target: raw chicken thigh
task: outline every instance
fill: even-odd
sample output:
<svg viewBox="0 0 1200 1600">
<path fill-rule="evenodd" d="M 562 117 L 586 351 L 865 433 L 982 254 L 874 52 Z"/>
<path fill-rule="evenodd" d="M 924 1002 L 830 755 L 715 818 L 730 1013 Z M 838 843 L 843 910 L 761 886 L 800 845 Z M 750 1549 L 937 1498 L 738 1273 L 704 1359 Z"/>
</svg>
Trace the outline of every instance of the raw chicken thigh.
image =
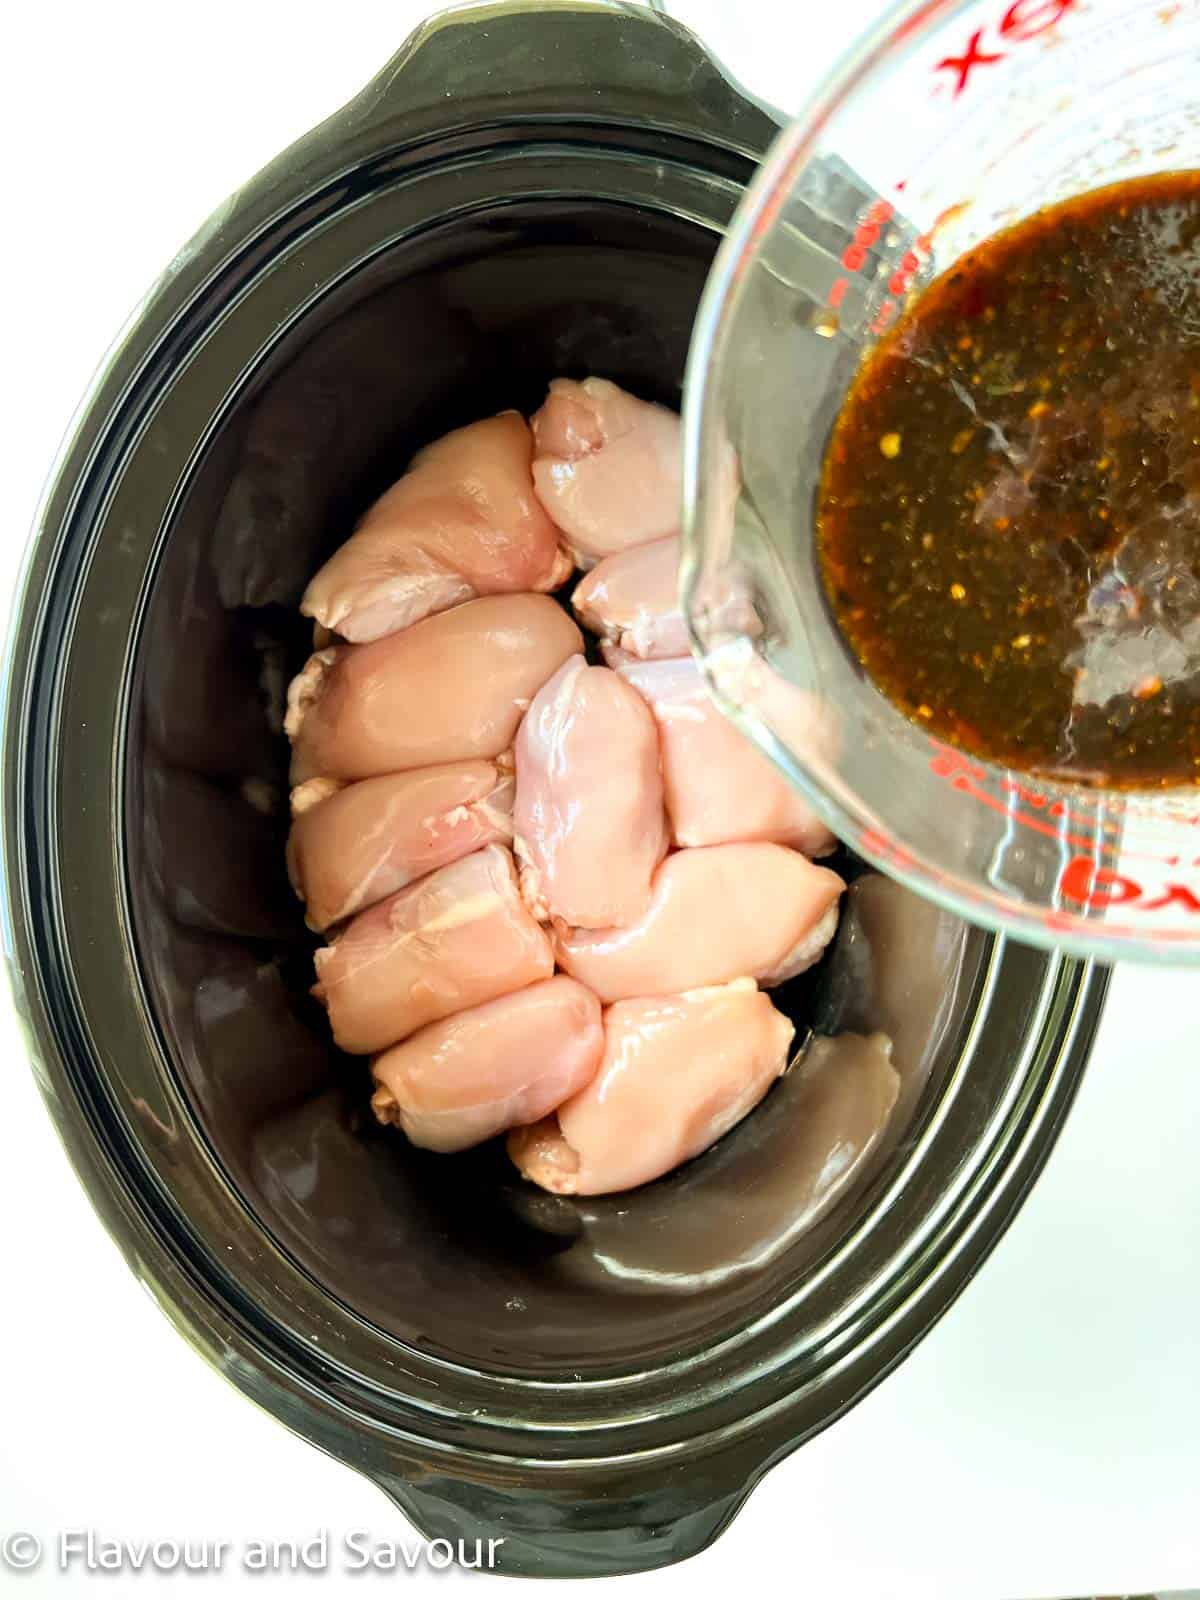
<svg viewBox="0 0 1200 1600">
<path fill-rule="evenodd" d="M 624 1190 L 649 1181 L 705 1150 L 746 1115 L 785 1068 L 794 1029 L 750 979 L 741 979 L 727 985 L 655 999 L 631 999 L 610 1006 L 604 1013 L 605 1051 L 599 1070 L 588 1085 L 559 1106 L 556 1117 L 510 1134 L 508 1149 L 523 1175 L 555 1193 L 588 1195 Z"/>
<path fill-rule="evenodd" d="M 814 1037 L 739 1135 L 653 1193 L 646 1194 L 636 1208 L 599 1200 L 570 1206 L 581 1227 L 569 1249 L 555 1257 L 555 1270 L 575 1285 L 602 1285 L 606 1293 L 694 1295 L 761 1271 L 831 1211 L 879 1165 L 899 1102 L 900 1076 L 891 1064 L 892 1044 L 886 1034 L 863 1036 L 852 1033 Z M 537 1226 L 537 1201 L 528 1214 Z"/>
<path fill-rule="evenodd" d="M 535 452 L 533 470 L 535 489 L 543 506 L 563 534 L 579 564 L 586 567 L 612 553 L 678 533 L 682 492 L 680 418 L 667 408 L 635 398 L 608 380 L 590 377 L 582 382 L 558 378 L 551 383 L 548 399 L 532 419 Z"/>
<path fill-rule="evenodd" d="M 553 973 L 553 954 L 548 938 L 521 901 L 511 853 L 499 845 L 490 845 L 425 877 L 360 914 L 314 959 L 318 980 L 313 992 L 327 1009 L 335 1041 L 350 1053 L 370 1054 L 402 1039 L 425 1025 L 547 978 Z"/>
<path fill-rule="evenodd" d="M 295 785 L 313 777 L 355 779 L 454 761 L 494 758 L 511 745 L 518 725 L 532 697 L 558 667 L 583 647 L 579 630 L 559 605 L 545 595 L 522 594 L 481 598 L 424 620 L 403 632 L 369 644 L 330 647 L 314 654 L 289 688 L 286 730 L 292 741 L 292 781 Z"/>
<path fill-rule="evenodd" d="M 798 853 L 770 843 L 730 844 L 677 852 L 665 860 L 655 876 L 653 897 L 647 915 L 628 928 L 593 931 L 574 929 L 559 931 L 555 943 L 560 966 L 594 990 L 605 1003 L 642 996 L 666 995 L 748 976 L 765 985 L 777 984 L 806 970 L 818 959 L 836 928 L 837 902 L 845 887 L 836 873 L 815 865 Z"/>
<path fill-rule="evenodd" d="M 378 1120 L 399 1125 L 415 1145 L 444 1152 L 461 1150 L 522 1123 L 538 1120 L 580 1090 L 594 1077 L 605 1048 L 600 1004 L 591 992 L 568 977 L 556 976 L 426 1027 L 376 1059 L 372 1070 L 378 1086 L 371 1103 Z"/>
<path fill-rule="evenodd" d="M 555 589 L 571 574 L 571 561 L 559 548 L 557 531 L 534 494 L 531 467 L 533 444 L 530 429 L 520 414 L 510 411 L 452 432 L 417 454 L 403 477 L 367 511 L 348 541 L 326 562 L 307 587 L 299 609 L 324 627 L 352 642 L 370 641 L 405 628 L 427 616 L 481 595 Z"/>
<path fill-rule="evenodd" d="M 308 925 L 319 931 L 395 892 L 421 876 L 489 844 L 511 840 L 511 817 L 514 783 L 510 759 L 503 756 L 497 762 L 469 761 L 366 779 L 346 787 L 336 780 L 316 778 L 301 785 L 292 793 L 293 822 L 288 844 L 288 868 L 294 890 L 306 903 Z"/>
<path fill-rule="evenodd" d="M 843 715 L 830 698 L 792 683 L 757 653 L 719 651 L 709 658 L 708 666 L 718 694 L 731 704 L 753 706 L 759 723 L 783 745 L 804 751 L 810 761 L 819 756 L 826 764 L 836 763 L 843 741 Z"/>
<path fill-rule="evenodd" d="M 572 605 L 581 623 L 632 657 L 649 658 L 687 656 L 690 647 L 684 618 L 679 605 L 678 578 L 680 539 L 676 536 L 651 542 L 604 558 L 580 581 L 572 596 Z"/>
<path fill-rule="evenodd" d="M 617 670 L 647 701 L 659 726 L 666 800 L 675 843 L 680 846 L 705 846 L 737 840 L 764 840 L 790 846 L 814 857 L 833 850 L 836 839 L 799 792 L 793 789 L 765 755 L 723 715 L 710 696 L 697 663 L 691 660 L 623 661 Z"/>
<path fill-rule="evenodd" d="M 587 928 L 625 926 L 643 916 L 650 902 L 652 875 L 668 848 L 657 732 L 644 700 L 609 668 L 588 666 L 581 654 L 568 660 L 534 698 L 516 740 L 515 852 L 521 865 L 522 890 L 535 915 Z"/>
<path fill-rule="evenodd" d="M 679 567 L 682 542 L 677 536 L 641 545 L 604 558 L 581 580 L 572 596 L 572 604 L 582 624 L 600 636 L 606 659 L 613 650 L 619 652 L 612 666 L 627 658 L 652 659 L 689 656 L 690 643 L 681 605 Z M 710 634 L 718 628 L 752 637 L 761 632 L 761 623 L 749 598 L 731 586 L 718 602 L 707 600 L 707 628 Z"/>
<path fill-rule="evenodd" d="M 286 862 L 311 928 L 335 931 L 315 957 L 317 996 L 342 1049 L 374 1057 L 374 1115 L 428 1150 L 457 1152 L 510 1129 L 509 1153 L 525 1176 L 556 1194 L 599 1195 L 645 1184 L 706 1149 L 753 1108 L 786 1066 L 795 1028 L 761 990 L 804 971 L 820 957 L 836 926 L 842 879 L 806 858 L 832 849 L 834 838 L 759 751 L 721 716 L 689 651 L 679 594 L 680 422 L 675 413 L 592 378 L 556 381 L 530 426 L 510 411 L 461 429 L 423 450 L 309 583 L 300 609 L 314 620 L 314 652 L 288 689 L 285 730 L 292 744 L 292 825 Z M 589 665 L 581 631 L 548 592 L 568 578 L 573 560 L 588 571 L 572 600 L 610 665 Z M 714 604 L 733 632 L 752 635 L 759 627 L 748 597 L 722 596 Z M 780 679 L 779 714 L 824 728 L 812 697 L 788 698 Z"/>
</svg>

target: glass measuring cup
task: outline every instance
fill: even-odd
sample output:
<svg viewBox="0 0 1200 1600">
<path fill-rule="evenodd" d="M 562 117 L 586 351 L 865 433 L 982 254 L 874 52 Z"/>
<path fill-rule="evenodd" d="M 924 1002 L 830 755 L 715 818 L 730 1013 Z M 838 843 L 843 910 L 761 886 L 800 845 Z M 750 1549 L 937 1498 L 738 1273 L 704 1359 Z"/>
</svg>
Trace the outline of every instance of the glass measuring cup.
<svg viewBox="0 0 1200 1600">
<path fill-rule="evenodd" d="M 926 0 L 897 8 L 856 48 L 772 149 L 720 252 L 696 323 L 685 393 L 685 605 L 700 664 L 720 705 L 770 755 L 846 842 L 892 876 L 968 918 L 1035 943 L 1099 957 L 1200 964 L 1200 788 L 1116 793 L 1004 770 L 933 739 L 893 708 L 866 677 L 842 641 L 822 593 L 813 535 L 815 494 L 828 433 L 864 351 L 887 330 L 910 295 L 986 237 L 1043 206 L 1126 177 L 1200 166 L 1200 105 L 1189 85 L 1200 59 L 1200 4 L 1170 0 Z"/>
</svg>

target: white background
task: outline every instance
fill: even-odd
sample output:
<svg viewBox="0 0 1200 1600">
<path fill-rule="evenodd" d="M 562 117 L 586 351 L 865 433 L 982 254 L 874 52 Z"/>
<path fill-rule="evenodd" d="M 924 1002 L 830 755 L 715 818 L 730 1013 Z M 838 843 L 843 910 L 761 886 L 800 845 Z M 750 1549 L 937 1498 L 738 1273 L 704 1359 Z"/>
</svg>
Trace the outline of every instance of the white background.
<svg viewBox="0 0 1200 1600">
<path fill-rule="evenodd" d="M 770 1475 L 726 1537 L 691 1565 L 642 1578 L 607 1580 L 594 1590 L 667 1600 L 703 1582 L 730 1585 L 777 1573 L 791 1593 L 854 1600 L 993 1600 L 1181 1587 L 1200 1582 L 1200 1388 L 1194 1375 L 1200 1310 L 1200 1041 L 1194 976 L 1120 972 L 1079 1105 L 1035 1194 L 975 1283 L 906 1365 L 853 1413 Z M 227 192 L 354 91 L 389 55 L 425 8 L 408 0 L 345 0 L 321 8 L 273 0 L 208 0 L 202 7 L 114 0 L 22 10 L 8 19 L 3 130 L 6 250 L 0 268 L 4 348 L 0 453 L 0 593 L 7 594 L 44 476 L 74 407 L 103 351 L 156 272 Z M 4 998 L 0 1003 L 0 1206 L 6 1277 L 0 1333 L 0 1533 L 90 1525 L 109 1537 L 305 1537 L 322 1527 L 404 1537 L 404 1523 L 369 1484 L 295 1439 L 244 1400 L 184 1345 L 123 1266 L 76 1183 L 42 1109 Z M 821 14 L 797 0 L 684 0 L 676 7 L 757 92 L 791 107 L 877 8 L 873 0 L 842 0 Z M 110 1578 L 110 1594 L 208 1582 L 226 1591 L 275 1581 L 232 1574 L 220 1579 Z M 47 1565 L 21 1578 L 0 1577 L 6 1595 L 70 1586 Z M 467 1577 L 424 1574 L 390 1581 L 461 1587 Z"/>
</svg>

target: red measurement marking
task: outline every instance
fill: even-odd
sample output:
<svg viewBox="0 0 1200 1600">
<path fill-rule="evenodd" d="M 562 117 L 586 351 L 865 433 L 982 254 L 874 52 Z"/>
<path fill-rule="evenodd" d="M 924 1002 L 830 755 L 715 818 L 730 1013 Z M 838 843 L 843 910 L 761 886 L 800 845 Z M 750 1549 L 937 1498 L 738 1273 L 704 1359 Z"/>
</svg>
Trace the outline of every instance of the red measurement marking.
<svg viewBox="0 0 1200 1600">
<path fill-rule="evenodd" d="M 1147 885 L 1127 875 L 1100 868 L 1088 857 L 1076 857 L 1065 867 L 1060 879 L 1060 887 L 1064 897 L 1088 907 L 1099 908 L 1116 905 L 1137 903 L 1137 910 L 1149 912 L 1175 906 L 1192 914 L 1200 914 L 1200 898 L 1186 885 L 1176 882 Z"/>
<path fill-rule="evenodd" d="M 936 66 L 936 71 L 949 70 L 957 75 L 953 94 L 956 98 L 967 88 L 972 70 L 978 66 L 997 63 L 1005 59 L 1004 53 L 987 53 L 980 48 L 984 30 L 978 29 L 972 34 L 962 55 L 944 57 Z"/>
<path fill-rule="evenodd" d="M 954 749 L 944 748 L 929 763 L 934 775 L 948 779 L 954 789 L 989 807 L 1009 820 L 1090 854 L 1074 857 L 1065 868 L 1058 882 L 1064 896 L 1088 908 L 1128 903 L 1137 911 L 1158 911 L 1174 905 L 1190 913 L 1200 913 L 1200 895 L 1188 885 L 1174 880 L 1144 881 L 1097 867 L 1093 855 L 1105 836 L 1120 832 L 1117 824 L 1107 819 L 1094 819 L 1089 832 L 1068 832 L 1050 824 L 1041 816 L 1023 811 L 1014 803 L 1023 794 L 1035 807 L 1041 798 L 1012 778 L 1003 781 L 1009 796 L 1007 803 L 982 787 L 987 771 Z M 1144 863 L 1136 869 L 1151 875 L 1181 864 L 1178 856 L 1164 861 L 1159 854 L 1142 850 L 1124 852 L 1123 860 Z M 1090 820 L 1072 816 L 1061 801 L 1044 808 L 1046 816 L 1067 817 L 1074 827 L 1088 828 Z M 1048 926 L 1070 926 L 1052 913 L 1045 918 Z M 1113 935 L 1135 933 L 1133 928 L 1114 929 L 1110 923 L 1105 930 Z M 1192 868 L 1200 868 L 1199 857 L 1186 864 Z"/>
<path fill-rule="evenodd" d="M 861 845 L 864 850 L 901 867 L 913 865 L 916 860 L 909 851 L 889 836 L 875 829 L 866 829 L 861 836 Z"/>
<path fill-rule="evenodd" d="M 999 35 L 1019 43 L 1033 39 L 1057 24 L 1066 13 L 1077 6 L 1078 0 L 1014 0 L 999 25 Z"/>
<path fill-rule="evenodd" d="M 896 214 L 894 203 L 877 196 L 862 215 L 851 241 L 842 252 L 841 264 L 845 271 L 833 284 L 827 296 L 827 305 L 833 309 L 840 307 L 849 289 L 851 276 L 861 271 L 886 226 Z M 907 291 L 912 277 L 921 266 L 920 251 L 928 255 L 932 242 L 932 233 L 926 233 L 916 240 L 914 246 L 902 257 L 899 268 L 892 273 L 887 284 L 890 297 L 881 304 L 868 330 L 872 334 L 881 335 L 894 319 L 899 309 L 898 302 Z M 904 188 L 904 180 L 896 188 Z"/>
<path fill-rule="evenodd" d="M 1093 850 L 1097 842 L 1095 834 L 1066 832 L 1040 817 L 1021 810 L 1014 802 L 1015 795 L 1004 801 L 982 786 L 987 776 L 985 769 L 971 763 L 958 752 L 945 750 L 930 761 L 930 770 L 937 776 L 949 779 L 955 789 L 966 794 L 1008 819 L 1053 839 L 1063 841 L 1083 850 Z M 1087 826 L 1071 818 L 1073 826 Z"/>
<path fill-rule="evenodd" d="M 1047 815 L 1063 815 L 1067 810 L 1060 801 L 1053 806 L 1048 807 L 1048 797 L 1043 793 L 1029 789 L 1011 776 L 1006 776 L 1002 781 L 1002 786 L 1019 799 L 1037 809 L 1047 808 Z"/>
<path fill-rule="evenodd" d="M 1150 911 L 1162 909 L 1170 905 L 1177 905 L 1193 914 L 1200 913 L 1200 901 L 1189 887 L 1177 883 L 1168 883 L 1158 898 L 1146 902 L 1140 909 Z"/>
<path fill-rule="evenodd" d="M 1098 907 L 1123 903 L 1140 898 L 1142 893 L 1141 885 L 1130 878 L 1096 866 L 1095 862 L 1087 857 L 1075 857 L 1064 869 L 1060 879 L 1060 888 L 1064 897 L 1083 905 Z"/>
<path fill-rule="evenodd" d="M 901 298 L 907 291 L 912 278 L 920 268 L 922 256 L 928 256 L 932 248 L 933 234 L 932 230 L 918 237 L 911 249 L 902 257 L 899 266 L 889 280 L 888 287 L 891 293 Z"/>
<path fill-rule="evenodd" d="M 987 778 L 986 768 L 973 763 L 959 751 L 948 747 L 942 747 L 938 754 L 930 761 L 930 769 L 936 776 L 943 777 L 966 776 L 981 781 Z"/>
<path fill-rule="evenodd" d="M 865 263 L 869 252 L 877 242 L 883 227 L 894 214 L 894 207 L 886 200 L 878 198 L 869 208 L 857 227 L 851 244 L 847 246 L 841 258 L 843 266 L 851 273 L 859 271 Z"/>
<path fill-rule="evenodd" d="M 953 98 L 960 96 L 969 85 L 975 69 L 981 66 L 995 64 L 1007 59 L 1008 52 L 995 46 L 1005 43 L 1020 44 L 1036 38 L 1055 26 L 1069 11 L 1077 8 L 1079 0 L 1013 0 L 995 29 L 996 37 L 989 48 L 983 47 L 989 28 L 978 28 L 969 38 L 961 55 L 946 56 L 934 67 L 935 73 L 948 72 L 954 75 Z"/>
</svg>

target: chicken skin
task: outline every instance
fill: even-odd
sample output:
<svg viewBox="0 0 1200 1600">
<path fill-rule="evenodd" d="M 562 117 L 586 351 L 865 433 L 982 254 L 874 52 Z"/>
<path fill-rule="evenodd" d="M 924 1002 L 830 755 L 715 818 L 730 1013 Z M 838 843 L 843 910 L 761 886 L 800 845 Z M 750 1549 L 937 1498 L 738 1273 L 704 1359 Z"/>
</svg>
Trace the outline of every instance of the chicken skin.
<svg viewBox="0 0 1200 1600">
<path fill-rule="evenodd" d="M 571 573 L 573 563 L 559 547 L 558 533 L 534 493 L 531 467 L 533 444 L 530 428 L 518 413 L 509 411 L 450 433 L 417 454 L 405 474 L 365 514 L 350 537 L 312 578 L 301 601 L 301 613 L 350 642 L 368 642 L 406 628 L 424 618 L 481 595 L 556 589 Z"/>
<path fill-rule="evenodd" d="M 674 411 L 634 397 L 606 379 L 592 377 L 581 382 L 555 378 L 546 401 L 532 419 L 534 443 L 533 481 L 540 502 L 562 533 L 578 564 L 587 568 L 614 552 L 677 534 L 680 524 L 682 489 L 680 419 Z"/>
<path fill-rule="evenodd" d="M 292 887 L 305 902 L 307 924 L 318 932 L 399 890 L 420 877 L 493 842 L 508 842 L 512 833 L 513 778 L 510 758 L 503 756 L 497 761 L 469 761 L 366 779 L 349 785 L 318 777 L 299 786 L 292 794 L 293 821 L 286 852 Z"/>
<path fill-rule="evenodd" d="M 725 985 L 659 998 L 631 999 L 609 1006 L 604 1013 L 605 1049 L 599 1069 L 588 1085 L 560 1105 L 555 1116 L 509 1134 L 509 1155 L 525 1177 L 554 1193 L 590 1195 L 626 1190 L 650 1181 L 708 1148 L 753 1109 L 786 1066 L 794 1028 L 748 978 Z"/>
<path fill-rule="evenodd" d="M 562 608 L 546 595 L 523 594 L 480 598 L 424 620 L 401 633 L 359 646 L 331 646 L 316 652 L 290 686 L 285 730 L 292 741 L 292 784 L 318 777 L 351 780 L 450 762 L 494 758 L 511 746 L 518 725 L 533 696 L 565 660 L 582 649 L 581 633 Z"/>
<path fill-rule="evenodd" d="M 515 852 L 521 865 L 522 890 L 535 915 L 586 928 L 625 926 L 643 916 L 650 902 L 652 874 L 667 851 L 667 833 L 656 727 L 643 699 L 615 673 L 604 667 L 590 667 L 581 655 L 569 659 L 538 693 L 524 719 L 516 740 Z"/>
<path fill-rule="evenodd" d="M 317 982 L 312 993 L 326 1006 L 335 1042 L 350 1053 L 370 1054 L 397 1042 L 430 1023 L 514 991 L 553 975 L 553 953 L 548 937 L 521 900 L 511 853 L 499 845 L 491 845 L 440 869 L 359 914 L 332 943 L 315 954 Z"/>
<path fill-rule="evenodd" d="M 837 926 L 837 902 L 845 887 L 836 873 L 813 864 L 797 852 L 770 843 L 734 843 L 677 852 L 665 860 L 656 873 L 651 904 L 644 917 L 625 929 L 562 929 L 555 935 L 558 964 L 609 1003 L 628 998 L 678 993 L 688 989 L 723 984 L 745 975 L 768 987 L 802 973 L 819 958 Z"/>
<path fill-rule="evenodd" d="M 443 1152 L 459 1151 L 516 1125 L 538 1120 L 590 1082 L 605 1050 L 600 1003 L 586 988 L 567 977 L 556 976 L 427 1026 L 377 1058 L 372 1068 L 377 1087 L 371 1104 L 379 1121 L 400 1126 L 413 1144 Z"/>
</svg>

